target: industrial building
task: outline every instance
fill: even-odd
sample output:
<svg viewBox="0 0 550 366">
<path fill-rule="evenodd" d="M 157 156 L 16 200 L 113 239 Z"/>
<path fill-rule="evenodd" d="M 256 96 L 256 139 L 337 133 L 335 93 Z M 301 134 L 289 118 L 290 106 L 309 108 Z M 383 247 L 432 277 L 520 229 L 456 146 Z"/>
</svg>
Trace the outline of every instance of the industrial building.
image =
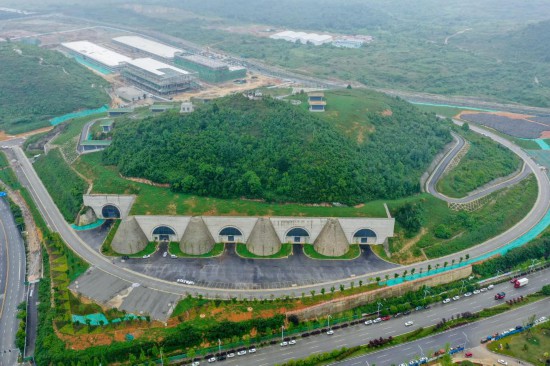
<svg viewBox="0 0 550 366">
<path fill-rule="evenodd" d="M 131 58 L 111 50 L 88 41 L 76 41 L 74 42 L 66 42 L 61 44 L 64 48 L 70 52 L 73 56 L 81 58 L 85 61 L 98 66 L 115 72 L 120 70 L 124 65 L 124 63 L 131 61 Z"/>
<path fill-rule="evenodd" d="M 324 92 L 310 92 L 309 94 L 308 92 L 308 97 L 309 111 L 314 112 L 324 112 L 325 110 L 326 104 L 327 104 L 325 99 Z"/>
<path fill-rule="evenodd" d="M 357 38 L 344 38 L 340 39 L 337 39 L 332 42 L 332 45 L 336 47 L 343 48 L 361 48 L 365 42 L 365 40 Z"/>
<path fill-rule="evenodd" d="M 317 46 L 328 43 L 332 42 L 333 38 L 331 35 L 322 35 L 314 33 L 310 33 L 289 31 L 283 31 L 270 36 L 270 39 L 283 40 L 295 43 L 299 42 L 303 44 L 309 43 Z"/>
<path fill-rule="evenodd" d="M 140 58 L 127 62 L 122 74 L 129 81 L 135 84 L 139 87 L 152 93 L 163 95 L 175 94 L 195 87 L 195 74 L 190 72 L 159 61 L 151 58 Z"/>
<path fill-rule="evenodd" d="M 172 61 L 177 53 L 182 53 L 183 50 L 161 43 L 145 38 L 138 36 L 122 36 L 113 38 L 113 41 L 117 44 L 121 45 L 129 49 L 133 52 L 141 52 L 147 54 L 148 56 L 166 61 Z"/>
<path fill-rule="evenodd" d="M 221 61 L 209 58 L 199 55 L 192 55 L 189 54 L 185 55 L 176 55 L 174 61 L 177 65 L 181 65 L 184 68 L 198 72 L 198 77 L 202 80 L 214 83 L 219 82 L 223 82 L 235 79 L 244 78 L 246 75 L 246 68 L 243 67 L 231 66 Z"/>
</svg>

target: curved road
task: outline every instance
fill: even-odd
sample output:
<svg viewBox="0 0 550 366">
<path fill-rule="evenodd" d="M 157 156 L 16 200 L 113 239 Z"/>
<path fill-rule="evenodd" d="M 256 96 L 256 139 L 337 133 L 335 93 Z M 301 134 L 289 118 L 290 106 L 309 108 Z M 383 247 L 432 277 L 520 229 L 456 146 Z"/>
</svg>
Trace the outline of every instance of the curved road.
<svg viewBox="0 0 550 366">
<path fill-rule="evenodd" d="M 438 192 L 436 188 L 437 184 L 444 174 L 446 167 L 450 164 L 454 157 L 458 154 L 465 144 L 464 138 L 458 134 L 452 133 L 453 137 L 456 142 L 455 146 L 449 151 L 439 163 L 433 173 L 429 177 L 426 182 L 426 191 L 436 197 L 449 203 L 469 203 L 488 195 L 503 188 L 513 186 L 528 176 L 532 172 L 530 168 L 527 164 L 524 164 L 520 172 L 507 180 L 489 186 L 484 189 L 477 191 L 462 198 L 454 198 L 446 196 L 442 193 Z M 460 121 L 454 120 L 455 124 Z"/>
<path fill-rule="evenodd" d="M 388 270 L 341 280 L 298 287 L 254 290 L 224 289 L 182 285 L 147 276 L 140 273 L 118 267 L 109 260 L 96 252 L 80 239 L 65 221 L 20 147 L 13 147 L 13 153 L 18 162 L 16 170 L 22 181 L 29 189 L 39 209 L 49 225 L 53 230 L 59 232 L 67 244 L 80 256 L 96 268 L 116 277 L 131 283 L 139 282 L 146 287 L 173 294 L 184 295 L 188 293 L 202 294 L 207 297 L 235 295 L 252 296 L 259 298 L 268 298 L 272 296 L 295 296 L 299 293 L 314 290 L 318 292 L 323 288 L 343 284 L 348 288 L 350 281 L 362 280 L 366 283 L 375 276 L 383 277 L 387 274 L 393 277 L 394 270 Z M 534 206 L 525 218 L 507 231 L 478 245 L 467 250 L 437 259 L 400 267 L 400 271 L 416 269 L 418 273 L 421 266 L 426 272 L 428 264 L 435 268 L 438 263 L 442 268 L 445 261 L 450 263 L 453 259 L 458 263 L 460 258 L 468 254 L 473 258 L 504 246 L 531 230 L 546 214 L 550 205 L 550 182 L 548 177 L 526 153 L 513 143 L 495 134 L 476 126 L 471 125 L 470 129 L 475 132 L 483 134 L 511 150 L 520 157 L 535 175 L 538 185 L 538 196 Z"/>
<path fill-rule="evenodd" d="M 17 313 L 17 306 L 24 301 L 24 292 L 25 288 L 24 284 L 26 272 L 26 259 L 23 241 L 15 223 L 8 204 L 5 199 L 0 199 L 0 366 L 11 366 L 17 364 L 17 359 L 19 352 L 15 346 L 15 336 L 19 325 L 19 321 L 16 317 Z"/>
</svg>

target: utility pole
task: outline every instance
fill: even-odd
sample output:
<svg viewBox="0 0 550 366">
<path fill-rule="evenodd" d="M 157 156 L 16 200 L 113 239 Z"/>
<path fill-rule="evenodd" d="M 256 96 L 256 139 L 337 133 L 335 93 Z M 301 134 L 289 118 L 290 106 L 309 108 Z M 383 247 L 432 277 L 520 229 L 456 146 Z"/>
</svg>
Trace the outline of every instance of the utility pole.
<svg viewBox="0 0 550 366">
<path fill-rule="evenodd" d="M 219 350 L 220 356 L 221 354 L 221 341 L 222 340 L 218 339 Z"/>
<path fill-rule="evenodd" d="M 330 325 L 330 321 L 331 315 L 328 315 L 327 320 L 327 325 L 329 330 L 331 330 Z"/>
<path fill-rule="evenodd" d="M 281 330 L 281 340 L 283 343 L 284 339 L 284 325 L 282 325 L 281 328 L 282 332 Z"/>
<path fill-rule="evenodd" d="M 377 305 L 378 306 L 377 311 L 378 316 L 380 316 L 380 310 L 381 306 L 382 306 L 384 305 L 380 302 L 378 302 Z"/>
</svg>

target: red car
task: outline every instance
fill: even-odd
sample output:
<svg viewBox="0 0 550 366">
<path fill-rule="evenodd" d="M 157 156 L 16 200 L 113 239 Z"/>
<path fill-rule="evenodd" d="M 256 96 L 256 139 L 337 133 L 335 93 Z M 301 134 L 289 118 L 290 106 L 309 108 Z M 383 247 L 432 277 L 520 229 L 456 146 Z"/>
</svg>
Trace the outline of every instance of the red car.
<svg viewBox="0 0 550 366">
<path fill-rule="evenodd" d="M 380 319 L 383 321 L 387 321 L 391 319 L 391 317 L 389 316 L 385 316 Z"/>
<path fill-rule="evenodd" d="M 474 355 L 470 352 L 466 352 L 468 353 L 465 353 L 465 357 L 468 358 L 472 357 Z"/>
</svg>

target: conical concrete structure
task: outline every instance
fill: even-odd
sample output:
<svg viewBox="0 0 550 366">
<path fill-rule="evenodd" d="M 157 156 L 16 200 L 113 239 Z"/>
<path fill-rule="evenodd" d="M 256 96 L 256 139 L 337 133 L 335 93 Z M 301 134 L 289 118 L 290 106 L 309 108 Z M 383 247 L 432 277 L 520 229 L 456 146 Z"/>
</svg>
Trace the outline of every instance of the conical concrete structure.
<svg viewBox="0 0 550 366">
<path fill-rule="evenodd" d="M 133 216 L 129 216 L 128 218 L 122 220 L 114 237 L 111 243 L 111 246 L 114 251 L 120 254 L 134 254 L 144 250 L 148 243 L 147 237 Z"/>
<path fill-rule="evenodd" d="M 215 245 L 215 241 L 208 229 L 204 221 L 201 217 L 192 217 L 189 222 L 185 230 L 179 245 L 182 252 L 193 255 L 198 255 L 207 253 L 211 251 Z"/>
<path fill-rule="evenodd" d="M 266 218 L 259 218 L 256 222 L 246 243 L 248 250 L 254 254 L 261 256 L 267 256 L 272 255 L 280 251 L 282 245 L 270 220 Z"/>
<path fill-rule="evenodd" d="M 314 243 L 314 249 L 319 253 L 326 256 L 343 256 L 349 249 L 349 243 L 343 230 L 338 220 L 333 218 L 327 220 L 325 225 L 316 239 Z"/>
</svg>

